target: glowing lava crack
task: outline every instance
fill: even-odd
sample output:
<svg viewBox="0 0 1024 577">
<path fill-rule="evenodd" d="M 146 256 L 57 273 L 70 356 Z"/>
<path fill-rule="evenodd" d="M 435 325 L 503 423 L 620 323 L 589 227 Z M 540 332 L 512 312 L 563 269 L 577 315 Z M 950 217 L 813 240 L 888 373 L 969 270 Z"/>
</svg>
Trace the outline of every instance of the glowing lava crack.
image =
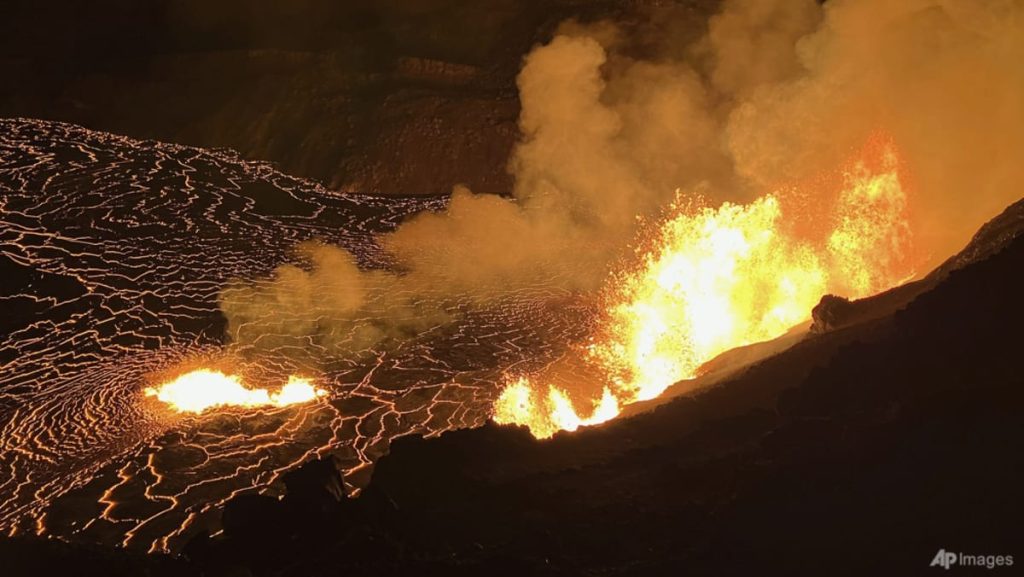
<svg viewBox="0 0 1024 577">
<path fill-rule="evenodd" d="M 312 401 L 327 393 L 323 390 L 315 388 L 308 379 L 291 376 L 286 384 L 277 393 L 271 393 L 266 389 L 250 389 L 243 384 L 240 377 L 213 370 L 200 369 L 182 375 L 175 379 L 156 388 L 148 388 L 144 391 L 146 396 L 153 396 L 180 412 L 200 413 L 210 408 L 229 406 L 253 408 L 271 406 L 280 407 Z"/>
</svg>

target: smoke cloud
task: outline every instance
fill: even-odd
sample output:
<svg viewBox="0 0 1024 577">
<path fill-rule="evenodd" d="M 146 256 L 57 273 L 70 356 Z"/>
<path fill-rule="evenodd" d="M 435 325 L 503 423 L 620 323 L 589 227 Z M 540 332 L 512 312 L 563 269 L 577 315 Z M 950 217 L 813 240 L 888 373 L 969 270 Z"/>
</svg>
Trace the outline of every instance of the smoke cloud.
<svg viewBox="0 0 1024 577">
<path fill-rule="evenodd" d="M 512 198 L 479 195 L 457 186 L 445 213 L 417 215 L 379 241 L 395 265 L 392 272 L 361 270 L 342 248 L 307 243 L 297 249 L 303 266 L 284 265 L 268 281 L 236 283 L 222 293 L 222 306 L 233 342 L 261 346 L 314 346 L 338 353 L 361 350 L 389 338 L 398 339 L 449 320 L 453 300 L 484 307 L 515 291 L 539 285 L 584 292 L 598 290 L 616 261 L 627 256 L 644 223 L 657 218 L 678 195 L 700 195 L 710 202 L 747 201 L 792 182 L 811 179 L 842 164 L 873 135 L 883 131 L 897 144 L 909 178 L 914 235 L 933 265 L 958 249 L 979 225 L 1021 195 L 1024 167 L 1017 157 L 1024 145 L 1024 5 L 1014 0 L 829 0 L 726 0 L 718 13 L 694 32 L 692 17 L 681 9 L 660 9 L 648 19 L 630 24 L 566 22 L 549 43 L 535 48 L 525 59 L 519 78 L 522 139 L 508 165 L 516 180 Z"/>
<path fill-rule="evenodd" d="M 832 165 L 876 130 L 889 132 L 902 153 L 913 184 L 911 192 L 916 240 L 935 259 L 942 259 L 960 248 L 977 227 L 1020 196 L 1024 165 L 1014 159 L 1024 142 L 1024 69 L 1019 64 L 1024 56 L 1024 5 L 1014 0 L 899 0 L 828 1 L 823 8 L 821 24 L 795 44 L 801 73 L 787 81 L 762 85 L 731 109 L 724 133 L 739 176 L 760 185 L 805 175 Z"/>
</svg>

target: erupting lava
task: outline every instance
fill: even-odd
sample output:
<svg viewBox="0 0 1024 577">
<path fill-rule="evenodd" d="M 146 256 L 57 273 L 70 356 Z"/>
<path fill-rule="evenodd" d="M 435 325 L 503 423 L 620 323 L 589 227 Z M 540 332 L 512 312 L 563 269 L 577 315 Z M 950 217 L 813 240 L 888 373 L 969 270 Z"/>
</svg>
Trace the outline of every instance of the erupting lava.
<svg viewBox="0 0 1024 577">
<path fill-rule="evenodd" d="M 696 376 L 701 365 L 727 350 L 777 337 L 808 318 L 812 307 L 828 292 L 859 299 L 889 288 L 913 277 L 906 197 L 898 173 L 899 162 L 890 142 L 869 144 L 865 157 L 843 173 L 841 190 L 833 196 L 827 216 L 786 211 L 790 203 L 799 206 L 799 196 L 783 193 L 769 194 L 747 205 L 725 203 L 717 208 L 688 209 L 672 206 L 675 213 L 662 224 L 654 241 L 641 255 L 637 270 L 614 275 L 608 291 L 599 334 L 579 353 L 585 362 L 596 367 L 609 383 L 598 400 L 579 401 L 592 407 L 590 417 L 580 417 L 566 392 L 550 384 L 544 396 L 530 380 L 550 380 L 518 377 L 505 388 L 495 405 L 494 421 L 527 425 L 535 436 L 545 439 L 560 430 L 571 430 L 613 419 L 624 404 L 657 397 L 670 385 Z M 811 215 L 818 224 L 816 233 L 798 233 L 794 224 Z"/>
<path fill-rule="evenodd" d="M 146 396 L 153 396 L 180 412 L 200 413 L 208 409 L 221 406 L 254 407 L 274 406 L 279 407 L 311 401 L 327 393 L 313 386 L 309 379 L 291 376 L 286 384 L 277 393 L 270 393 L 265 389 L 249 389 L 242 382 L 240 377 L 208 369 L 199 369 L 185 374 L 156 388 L 147 388 L 144 392 Z"/>
<path fill-rule="evenodd" d="M 574 431 L 583 426 L 596 425 L 616 417 L 620 411 L 619 400 L 610 389 L 605 388 L 590 417 L 583 418 L 578 415 L 571 400 L 566 392 L 554 386 L 549 386 L 547 394 L 542 399 L 527 377 L 521 376 L 514 382 L 507 385 L 495 405 L 494 421 L 502 424 L 511 423 L 527 425 L 535 437 L 547 438 L 562 430 Z"/>
</svg>

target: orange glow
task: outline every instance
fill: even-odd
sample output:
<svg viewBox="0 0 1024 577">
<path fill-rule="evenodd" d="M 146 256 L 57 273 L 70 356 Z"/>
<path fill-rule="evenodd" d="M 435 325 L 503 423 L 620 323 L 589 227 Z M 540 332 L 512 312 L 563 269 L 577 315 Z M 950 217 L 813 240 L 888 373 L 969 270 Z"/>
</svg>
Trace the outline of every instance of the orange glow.
<svg viewBox="0 0 1024 577">
<path fill-rule="evenodd" d="M 271 393 L 266 389 L 249 389 L 242 382 L 240 377 L 209 369 L 198 369 L 184 374 L 171 381 L 154 388 L 147 388 L 144 392 L 146 396 L 153 396 L 180 412 L 200 413 L 212 408 L 229 406 L 250 408 L 272 406 L 279 407 L 311 401 L 327 393 L 313 386 L 309 379 L 291 376 L 286 384 L 277 393 Z"/>
<path fill-rule="evenodd" d="M 728 349 L 778 336 L 808 316 L 811 309 L 827 288 L 827 275 L 819 256 L 807 246 L 793 241 L 778 230 L 783 213 L 777 198 L 769 195 L 746 206 L 724 204 L 717 209 L 703 209 L 693 214 L 680 214 L 663 225 L 660 245 L 645 257 L 641 270 L 625 277 L 606 321 L 606 338 L 591 348 L 589 354 L 602 366 L 607 368 L 616 389 L 625 402 L 655 398 L 676 381 L 693 377 L 700 365 Z"/>
<path fill-rule="evenodd" d="M 911 233 L 907 216 L 907 197 L 904 192 L 898 168 L 899 162 L 891 144 L 881 149 L 880 170 L 876 175 L 863 163 L 858 163 L 844 175 L 845 185 L 839 196 L 832 228 L 827 240 L 827 250 L 831 265 L 832 291 L 853 298 L 868 296 L 905 282 L 914 276 L 911 252 Z"/>
<path fill-rule="evenodd" d="M 494 421 L 500 424 L 516 424 L 528 426 L 532 434 L 538 438 L 549 438 L 559 431 L 574 431 L 583 426 L 592 426 L 609 420 L 618 415 L 620 410 L 617 397 L 608 389 L 604 389 L 602 397 L 595 403 L 590 417 L 582 418 L 578 415 L 568 394 L 554 386 L 548 386 L 547 396 L 540 396 L 527 377 L 521 377 L 505 387 L 495 405 Z"/>
<path fill-rule="evenodd" d="M 540 399 L 529 379 L 522 378 L 507 386 L 495 405 L 494 421 L 526 425 L 537 438 L 549 437 L 559 430 L 571 430 L 612 419 L 625 404 L 659 397 L 671 384 L 695 377 L 700 366 L 726 350 L 778 337 L 810 317 L 810 311 L 824 294 L 832 293 L 854 298 L 865 297 L 904 282 L 914 275 L 909 256 L 910 235 L 906 211 L 906 197 L 899 178 L 897 158 L 890 144 L 881 148 L 881 157 L 872 169 L 866 162 L 854 163 L 841 179 L 841 189 L 830 201 L 819 198 L 824 234 L 803 239 L 787 224 L 807 215 L 786 212 L 787 195 L 769 194 L 745 205 L 725 203 L 716 208 L 685 209 L 674 206 L 675 213 L 663 223 L 651 247 L 643 253 L 635 270 L 617 274 L 606 292 L 607 303 L 598 335 L 579 354 L 605 376 L 607 385 L 600 400 L 589 402 L 598 409 L 591 418 L 579 418 L 566 392 L 549 385 L 547 399 Z"/>
</svg>

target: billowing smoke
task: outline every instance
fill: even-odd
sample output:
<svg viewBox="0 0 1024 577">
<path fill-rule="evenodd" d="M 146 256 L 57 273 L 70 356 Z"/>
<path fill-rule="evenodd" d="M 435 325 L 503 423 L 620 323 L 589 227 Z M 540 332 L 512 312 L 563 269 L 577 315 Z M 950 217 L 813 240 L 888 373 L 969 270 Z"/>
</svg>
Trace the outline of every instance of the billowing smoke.
<svg viewBox="0 0 1024 577">
<path fill-rule="evenodd" d="M 343 249 L 311 243 L 299 248 L 305 266 L 283 265 L 269 281 L 231 286 L 221 296 L 233 340 L 247 344 L 311 343 L 336 352 L 360 350 L 386 338 L 400 338 L 447 321 L 446 302 L 455 299 L 482 306 L 527 287 L 540 285 L 592 292 L 607 278 L 610 265 L 626 255 L 643 222 L 657 217 L 678 195 L 699 195 L 711 202 L 744 201 L 836 168 L 874 134 L 885 132 L 898 147 L 911 181 L 912 229 L 933 264 L 956 250 L 979 225 L 1024 192 L 1024 164 L 1017 158 L 1024 145 L 1024 7 L 1016 0 L 828 0 L 728 0 L 698 35 L 682 9 L 661 9 L 650 19 L 628 24 L 567 22 L 548 44 L 535 48 L 525 59 L 519 79 L 522 139 L 509 163 L 517 181 L 512 199 L 476 194 L 457 186 L 446 213 L 419 215 L 379 241 L 395 264 L 392 272 L 361 270 Z"/>
<path fill-rule="evenodd" d="M 757 87 L 733 106 L 723 133 L 739 176 L 756 185 L 794 178 L 831 166 L 865 139 L 870 131 L 883 130 L 890 134 L 904 156 L 913 185 L 911 190 L 917 240 L 933 259 L 942 259 L 961 247 L 980 224 L 1023 195 L 1024 165 L 1014 158 L 1024 143 L 1024 33 L 1024 5 L 1016 0 L 859 0 L 826 2 L 820 25 L 795 45 L 800 73 L 788 80 Z"/>
</svg>

